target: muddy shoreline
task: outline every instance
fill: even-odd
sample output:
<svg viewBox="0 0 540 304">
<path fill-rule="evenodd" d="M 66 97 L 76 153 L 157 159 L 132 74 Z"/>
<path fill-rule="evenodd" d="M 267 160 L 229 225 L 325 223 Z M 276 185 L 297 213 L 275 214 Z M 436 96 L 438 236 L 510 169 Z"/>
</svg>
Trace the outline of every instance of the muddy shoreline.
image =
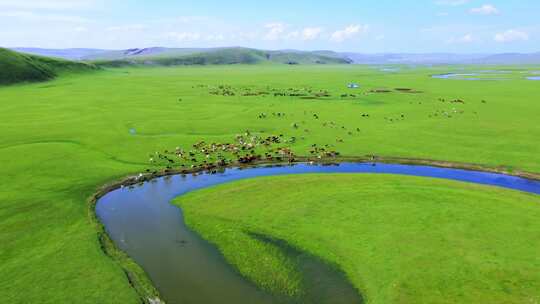
<svg viewBox="0 0 540 304">
<path fill-rule="evenodd" d="M 246 164 L 235 162 L 219 167 L 184 169 L 166 169 L 158 172 L 127 176 L 123 178 L 104 185 L 97 190 L 88 200 L 89 208 L 89 220 L 95 225 L 99 242 L 104 253 L 116 262 L 123 270 L 129 283 L 135 290 L 139 296 L 142 303 L 155 304 L 164 303 L 159 297 L 159 293 L 142 268 L 138 265 L 125 253 L 119 249 L 109 237 L 104 226 L 99 220 L 95 211 L 97 201 L 106 194 L 120 188 L 133 186 L 161 177 L 185 174 L 196 174 L 208 172 L 217 172 L 231 168 L 247 168 L 266 166 L 285 166 L 303 163 L 310 163 L 322 165 L 334 165 L 346 162 L 366 163 L 372 162 L 409 165 L 422 165 L 436 167 L 504 174 L 539 181 L 540 174 L 536 173 L 517 170 L 511 172 L 506 166 L 493 167 L 477 164 L 462 163 L 436 160 L 393 157 L 380 157 L 372 155 L 367 155 L 360 157 L 349 157 L 345 156 L 332 158 L 318 159 L 311 157 L 297 157 L 293 160 L 287 161 L 270 161 L 264 160 L 256 161 Z"/>
</svg>

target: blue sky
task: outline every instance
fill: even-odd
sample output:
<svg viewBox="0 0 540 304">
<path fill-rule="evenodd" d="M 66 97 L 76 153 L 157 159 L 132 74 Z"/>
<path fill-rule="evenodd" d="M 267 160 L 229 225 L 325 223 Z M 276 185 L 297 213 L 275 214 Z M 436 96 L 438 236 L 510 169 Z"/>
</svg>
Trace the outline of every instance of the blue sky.
<svg viewBox="0 0 540 304">
<path fill-rule="evenodd" d="M 325 49 L 371 53 L 382 52 L 453 52 L 464 53 L 533 52 L 540 51 L 540 0 L 444 0 L 392 1 L 388 0 L 368 1 L 353 0 L 311 1 L 303 0 L 249 1 L 239 0 L 217 1 L 200 0 L 196 1 L 161 0 L 0 0 L 0 45 L 9 47 L 22 46 L 53 48 L 85 47 L 114 49 L 155 46 L 178 47 L 200 47 L 241 46 L 268 49 L 297 49 L 314 50 Z"/>
</svg>

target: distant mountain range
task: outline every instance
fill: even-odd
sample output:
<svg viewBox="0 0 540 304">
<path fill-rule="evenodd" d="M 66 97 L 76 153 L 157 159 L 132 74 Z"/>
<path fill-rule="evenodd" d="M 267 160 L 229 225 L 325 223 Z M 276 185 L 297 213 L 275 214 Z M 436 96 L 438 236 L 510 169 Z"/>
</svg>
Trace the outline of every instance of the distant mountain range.
<svg viewBox="0 0 540 304">
<path fill-rule="evenodd" d="M 96 49 L 54 49 L 32 48 L 10 48 L 13 50 L 18 52 L 49 57 L 53 57 L 65 59 L 70 60 L 83 60 L 85 57 L 100 53 L 105 52 L 104 50 Z"/>
<path fill-rule="evenodd" d="M 402 54 L 398 53 L 376 54 L 341 53 L 347 58 L 351 59 L 353 63 L 362 64 L 449 64 L 540 64 L 540 52 L 536 53 L 525 54 L 517 53 L 491 54 L 464 54 L 442 53 L 414 54 Z"/>
<path fill-rule="evenodd" d="M 218 64 L 249 64 L 270 63 L 293 64 L 350 64 L 351 60 L 337 53 L 331 52 L 280 51 L 269 51 L 238 47 L 218 48 L 173 48 L 154 47 L 150 48 L 137 48 L 121 50 L 75 49 L 63 49 L 15 48 L 11 50 L 30 54 L 74 60 L 91 62 L 103 66 L 118 66 L 138 64 L 149 65 L 195 65 Z"/>
<path fill-rule="evenodd" d="M 173 65 L 204 64 L 265 63 L 263 62 L 290 64 L 416 64 L 422 65 L 431 64 L 540 64 L 540 52 L 527 54 L 517 53 L 491 54 L 464 54 L 442 53 L 419 54 L 397 53 L 366 54 L 347 52 L 341 53 L 330 51 L 305 51 L 291 50 L 269 51 L 237 47 L 223 48 L 174 48 L 152 47 L 150 48 L 137 48 L 122 50 L 83 49 L 51 49 L 29 48 L 11 48 L 16 51 L 30 54 L 74 60 L 95 62 L 104 65 L 119 65 L 140 64 Z"/>
</svg>

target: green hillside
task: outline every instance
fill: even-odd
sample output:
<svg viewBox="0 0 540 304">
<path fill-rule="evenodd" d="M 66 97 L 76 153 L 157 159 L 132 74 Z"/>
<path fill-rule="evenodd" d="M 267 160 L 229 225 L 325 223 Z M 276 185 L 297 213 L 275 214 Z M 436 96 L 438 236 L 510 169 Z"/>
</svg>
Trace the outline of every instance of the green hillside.
<svg viewBox="0 0 540 304">
<path fill-rule="evenodd" d="M 139 56 L 128 56 L 109 60 L 105 59 L 92 61 L 96 65 L 108 67 L 116 67 L 132 65 L 154 65 L 165 66 L 188 65 L 219 65 L 242 64 L 262 64 L 266 63 L 283 64 L 346 64 L 350 63 L 347 59 L 329 56 L 321 54 L 309 52 L 285 51 L 268 51 L 244 48 L 222 48 L 218 49 L 204 50 L 196 52 L 184 52 L 186 53 L 172 52 L 158 53 L 153 55 Z"/>
<path fill-rule="evenodd" d="M 294 52 L 277 51 L 273 52 L 269 52 L 269 60 L 273 62 L 289 64 L 348 64 L 350 63 L 348 59 L 331 54 L 323 54 L 312 52 Z"/>
<path fill-rule="evenodd" d="M 76 62 L 58 59 L 24 54 L 1 48 L 0 49 L 0 85 L 11 84 L 22 82 L 32 82 L 49 80 L 55 77 L 58 73 L 70 71 L 79 71 L 96 69 L 96 66 L 86 63 Z"/>
</svg>

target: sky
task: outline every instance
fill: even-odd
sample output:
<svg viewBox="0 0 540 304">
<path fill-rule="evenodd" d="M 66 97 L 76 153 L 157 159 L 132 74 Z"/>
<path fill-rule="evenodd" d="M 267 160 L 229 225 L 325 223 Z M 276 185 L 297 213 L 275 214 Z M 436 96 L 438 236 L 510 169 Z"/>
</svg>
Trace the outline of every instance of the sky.
<svg viewBox="0 0 540 304">
<path fill-rule="evenodd" d="M 238 46 L 265 49 L 329 50 L 368 53 L 422 53 L 441 52 L 464 53 L 537 52 L 540 48 L 540 0 L 381 0 L 373 1 L 351 0 L 318 1 L 296 0 L 253 1 L 241 0 L 211 1 L 155 0 L 151 1 L 135 0 L 0 0 L 0 47 L 82 48 L 124 49 L 157 46 L 180 48 Z"/>
</svg>

